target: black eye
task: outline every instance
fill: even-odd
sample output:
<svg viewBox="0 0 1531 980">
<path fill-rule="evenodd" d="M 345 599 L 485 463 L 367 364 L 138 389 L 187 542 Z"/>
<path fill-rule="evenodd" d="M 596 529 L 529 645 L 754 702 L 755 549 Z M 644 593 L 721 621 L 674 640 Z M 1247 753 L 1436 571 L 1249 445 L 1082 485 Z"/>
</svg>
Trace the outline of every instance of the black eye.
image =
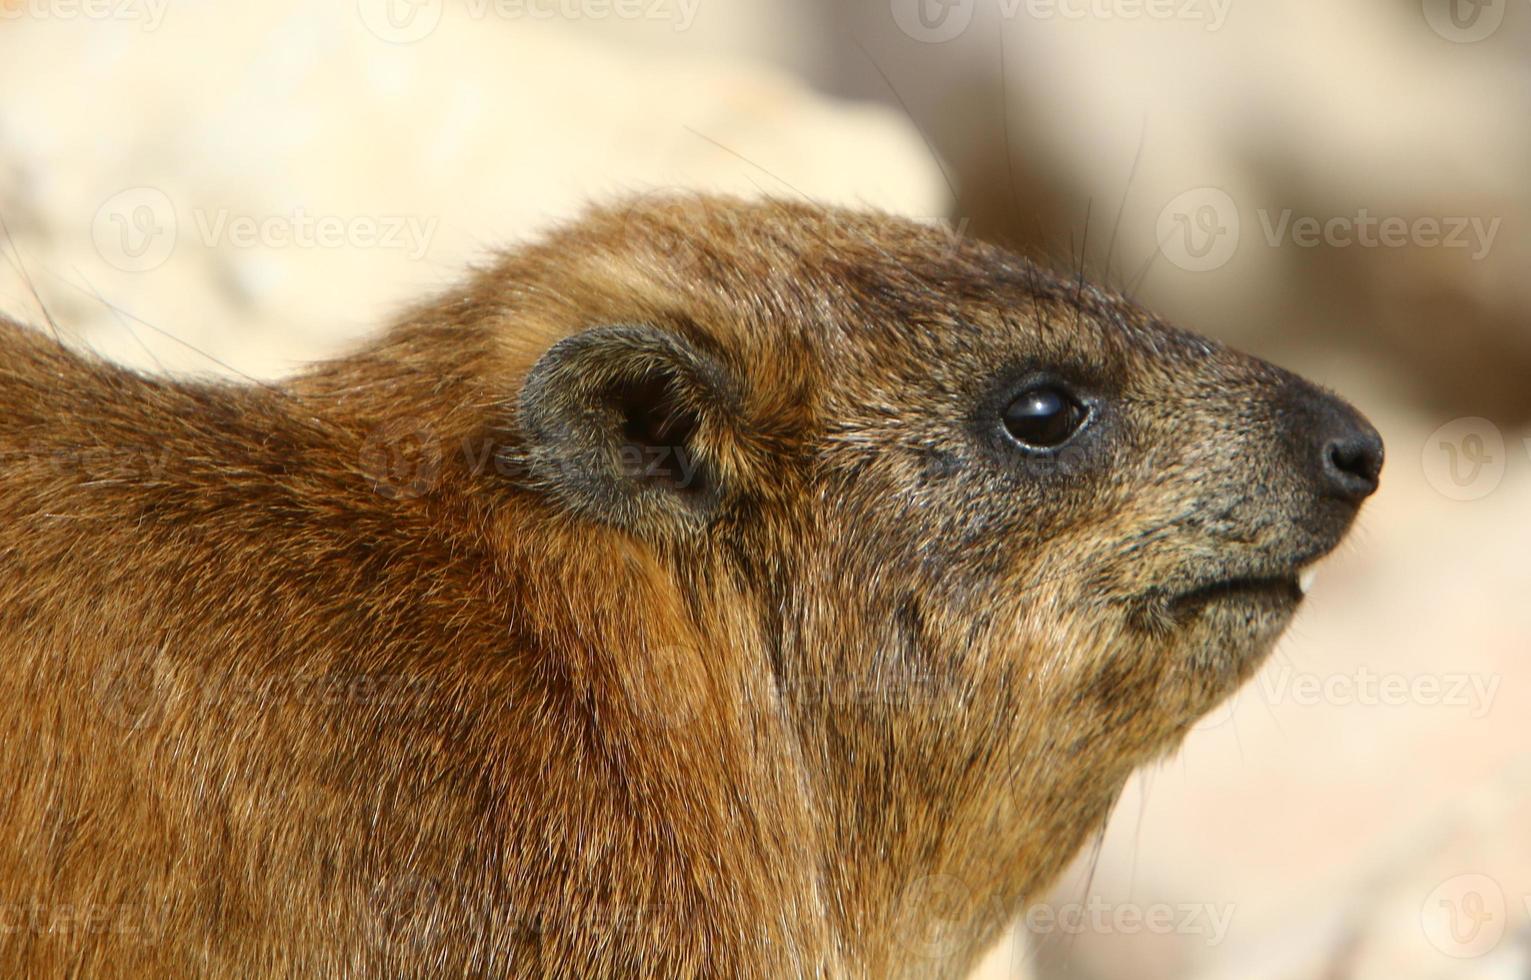
<svg viewBox="0 0 1531 980">
<path fill-rule="evenodd" d="M 1050 449 L 1058 447 L 1069 440 L 1087 421 L 1089 412 L 1071 392 L 1055 383 L 1043 382 L 1023 391 L 1003 411 L 1003 420 L 1006 428 L 1012 437 L 1029 448 Z"/>
</svg>

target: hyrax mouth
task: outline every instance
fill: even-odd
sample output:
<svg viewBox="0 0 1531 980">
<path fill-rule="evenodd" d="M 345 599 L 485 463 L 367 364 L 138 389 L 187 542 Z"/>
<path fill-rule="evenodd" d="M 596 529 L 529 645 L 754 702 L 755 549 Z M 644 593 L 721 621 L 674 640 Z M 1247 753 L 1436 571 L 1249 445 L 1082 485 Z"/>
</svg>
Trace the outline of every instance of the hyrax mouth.
<svg viewBox="0 0 1531 980">
<path fill-rule="evenodd" d="M 1275 576 L 1242 576 L 1213 581 L 1174 596 L 1169 603 L 1171 613 L 1179 619 L 1214 604 L 1232 604 L 1295 609 L 1305 594 L 1300 575 L 1295 573 Z"/>
</svg>

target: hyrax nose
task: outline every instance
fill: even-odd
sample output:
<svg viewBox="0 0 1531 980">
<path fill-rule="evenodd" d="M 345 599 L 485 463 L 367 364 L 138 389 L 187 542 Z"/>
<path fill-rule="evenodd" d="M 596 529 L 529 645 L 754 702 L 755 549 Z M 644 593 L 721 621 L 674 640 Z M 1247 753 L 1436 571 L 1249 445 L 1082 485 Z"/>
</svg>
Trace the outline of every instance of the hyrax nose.
<svg viewBox="0 0 1531 980">
<path fill-rule="evenodd" d="M 1375 428 L 1356 410 L 1338 398 L 1315 388 L 1304 386 L 1305 416 L 1298 425 L 1311 426 L 1305 438 L 1299 437 L 1320 494 L 1358 505 L 1377 490 L 1384 459 L 1383 443 Z"/>
<path fill-rule="evenodd" d="M 1337 436 L 1327 443 L 1324 458 L 1324 472 L 1330 492 L 1337 496 L 1360 501 L 1374 493 L 1378 487 L 1383 458 L 1383 446 L 1379 436 L 1372 427 L 1363 420 L 1362 427 Z"/>
</svg>

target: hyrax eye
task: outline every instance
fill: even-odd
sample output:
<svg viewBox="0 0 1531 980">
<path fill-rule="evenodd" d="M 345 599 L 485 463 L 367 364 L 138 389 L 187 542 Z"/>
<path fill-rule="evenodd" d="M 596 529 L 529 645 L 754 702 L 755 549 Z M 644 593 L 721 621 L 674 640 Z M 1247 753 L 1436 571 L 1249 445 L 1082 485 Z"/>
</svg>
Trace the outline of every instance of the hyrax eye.
<svg viewBox="0 0 1531 980">
<path fill-rule="evenodd" d="M 1060 447 L 1084 426 L 1090 413 L 1069 390 L 1055 382 L 1041 382 L 1024 390 L 1003 410 L 1003 422 L 1010 436 L 1027 448 L 1045 450 Z"/>
</svg>

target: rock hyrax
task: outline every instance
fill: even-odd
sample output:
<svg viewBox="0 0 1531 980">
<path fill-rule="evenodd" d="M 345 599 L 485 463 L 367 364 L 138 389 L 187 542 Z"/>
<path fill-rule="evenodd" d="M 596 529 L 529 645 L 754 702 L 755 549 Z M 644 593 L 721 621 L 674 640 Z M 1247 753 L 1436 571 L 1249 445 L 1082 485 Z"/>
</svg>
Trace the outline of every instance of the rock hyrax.
<svg viewBox="0 0 1531 980">
<path fill-rule="evenodd" d="M 885 215 L 688 197 L 605 209 L 504 257 L 456 290 L 407 314 L 366 348 L 274 387 L 143 376 L 61 348 L 46 332 L 0 324 L 0 819 L 0 972 L 8 976 L 959 976 L 1104 821 L 1129 772 L 1173 748 L 1193 722 L 1254 670 L 1299 606 L 1298 572 L 1334 547 L 1377 482 L 1383 452 L 1375 430 L 1341 400 L 1279 369 L 1165 325 L 1131 303 L 988 246 Z"/>
</svg>

